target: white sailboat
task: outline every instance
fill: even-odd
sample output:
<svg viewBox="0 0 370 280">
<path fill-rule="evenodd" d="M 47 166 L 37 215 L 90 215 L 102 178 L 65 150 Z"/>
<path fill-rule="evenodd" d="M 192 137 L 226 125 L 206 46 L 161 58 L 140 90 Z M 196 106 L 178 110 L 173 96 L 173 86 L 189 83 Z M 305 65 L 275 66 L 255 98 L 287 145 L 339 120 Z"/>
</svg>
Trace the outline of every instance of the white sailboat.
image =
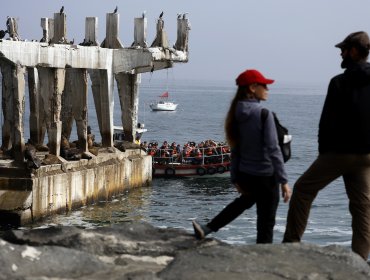
<svg viewBox="0 0 370 280">
<path fill-rule="evenodd" d="M 168 100 L 169 95 L 168 90 L 158 97 L 160 97 L 160 99 L 158 100 L 153 102 L 149 105 L 152 110 L 155 111 L 175 111 L 178 105 L 178 104 Z"/>
</svg>

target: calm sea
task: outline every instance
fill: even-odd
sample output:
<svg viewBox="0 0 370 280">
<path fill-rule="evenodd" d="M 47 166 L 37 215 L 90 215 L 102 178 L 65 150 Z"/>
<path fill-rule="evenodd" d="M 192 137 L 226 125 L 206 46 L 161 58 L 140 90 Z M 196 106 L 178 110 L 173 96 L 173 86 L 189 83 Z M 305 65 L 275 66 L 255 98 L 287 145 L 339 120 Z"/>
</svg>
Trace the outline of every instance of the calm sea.
<svg viewBox="0 0 370 280">
<path fill-rule="evenodd" d="M 208 221 L 238 195 L 226 177 L 220 179 L 154 179 L 151 187 L 129 191 L 109 202 L 102 202 L 76 210 L 66 215 L 54 216 L 35 226 L 46 226 L 58 224 L 93 227 L 129 221 L 146 221 L 155 226 L 180 228 L 192 231 L 191 220 Z M 143 141 L 157 140 L 160 144 L 165 140 L 182 144 L 188 141 L 198 142 L 207 139 L 224 140 L 223 121 L 231 99 L 235 93 L 236 88 L 233 83 L 222 82 L 166 81 L 159 81 L 143 79 L 140 89 L 139 121 L 145 124 L 148 131 L 143 137 Z M 317 127 L 326 92 L 326 85 L 318 86 L 276 84 L 270 87 L 270 96 L 265 105 L 277 113 L 279 118 L 293 136 L 292 148 L 293 156 L 286 166 L 291 186 L 317 156 Z M 314 202 L 304 240 L 322 245 L 335 244 L 350 246 L 351 234 L 351 219 L 348 209 L 348 203 L 342 181 L 337 180 L 322 191 Z M 245 212 L 237 219 L 213 236 L 229 243 L 236 244 L 255 243 L 256 233 L 256 210 L 254 207 Z M 179 105 L 175 112 L 151 112 L 148 104 L 166 90 Z M 277 243 L 281 242 L 286 220 L 287 205 L 280 201 L 274 240 Z M 89 94 L 89 122 L 98 139 L 98 129 L 91 94 Z M 120 124 L 119 102 L 116 97 L 115 108 L 115 124 Z"/>
</svg>

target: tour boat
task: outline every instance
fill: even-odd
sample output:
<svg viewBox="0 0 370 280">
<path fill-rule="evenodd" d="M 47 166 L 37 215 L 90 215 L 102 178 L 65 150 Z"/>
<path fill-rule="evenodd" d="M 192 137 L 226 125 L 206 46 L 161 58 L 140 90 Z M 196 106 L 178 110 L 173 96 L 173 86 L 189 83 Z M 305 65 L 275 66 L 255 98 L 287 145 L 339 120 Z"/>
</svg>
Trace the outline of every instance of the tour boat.
<svg viewBox="0 0 370 280">
<path fill-rule="evenodd" d="M 167 91 L 158 97 L 162 98 L 149 104 L 150 108 L 154 111 L 175 111 L 178 105 L 178 104 L 168 100 L 169 95 Z"/>
<path fill-rule="evenodd" d="M 167 150 L 157 150 L 153 156 L 152 154 L 152 162 L 153 160 L 152 171 L 153 177 L 177 178 L 186 177 L 197 177 L 201 178 L 220 177 L 228 176 L 230 172 L 230 154 L 228 146 L 219 146 L 215 147 L 215 153 L 211 154 L 205 153 L 208 148 L 200 149 L 201 153 L 196 156 L 173 155 Z M 150 154 L 150 148 L 147 153 Z"/>
</svg>

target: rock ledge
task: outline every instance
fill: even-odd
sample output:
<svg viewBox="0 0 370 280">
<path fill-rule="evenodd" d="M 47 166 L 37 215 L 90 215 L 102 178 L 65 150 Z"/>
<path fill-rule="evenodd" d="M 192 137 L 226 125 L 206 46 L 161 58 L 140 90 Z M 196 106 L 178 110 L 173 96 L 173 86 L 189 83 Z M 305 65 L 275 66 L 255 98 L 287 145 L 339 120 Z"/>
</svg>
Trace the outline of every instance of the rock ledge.
<svg viewBox="0 0 370 280">
<path fill-rule="evenodd" d="M 309 244 L 240 245 L 233 246 L 214 239 L 196 240 L 191 233 L 177 229 L 164 229 L 156 228 L 146 223 L 124 223 L 124 224 L 94 229 L 86 229 L 75 227 L 58 227 L 29 230 L 15 230 L 3 232 L 0 241 L 0 262 L 1 270 L 0 279 L 193 279 L 257 279 L 313 279 L 352 279 L 361 280 L 370 279 L 370 267 L 359 256 L 340 246 L 321 247 Z"/>
</svg>

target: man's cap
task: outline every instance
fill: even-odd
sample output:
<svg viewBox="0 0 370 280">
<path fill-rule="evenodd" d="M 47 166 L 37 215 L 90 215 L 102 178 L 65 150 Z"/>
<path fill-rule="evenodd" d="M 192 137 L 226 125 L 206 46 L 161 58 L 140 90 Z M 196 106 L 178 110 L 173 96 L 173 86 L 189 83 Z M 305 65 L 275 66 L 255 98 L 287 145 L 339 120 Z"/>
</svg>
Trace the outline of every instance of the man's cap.
<svg viewBox="0 0 370 280">
<path fill-rule="evenodd" d="M 367 33 L 363 31 L 358 31 L 360 32 L 355 32 L 350 34 L 341 42 L 335 45 L 335 47 L 340 48 L 361 47 L 361 48 L 370 49 L 370 41 L 369 37 Z"/>
<path fill-rule="evenodd" d="M 259 71 L 252 69 L 248 69 L 240 74 L 237 78 L 236 80 L 236 84 L 239 86 L 245 86 L 250 85 L 255 83 L 262 84 L 271 84 L 275 81 L 274 80 L 265 78 Z"/>
</svg>

